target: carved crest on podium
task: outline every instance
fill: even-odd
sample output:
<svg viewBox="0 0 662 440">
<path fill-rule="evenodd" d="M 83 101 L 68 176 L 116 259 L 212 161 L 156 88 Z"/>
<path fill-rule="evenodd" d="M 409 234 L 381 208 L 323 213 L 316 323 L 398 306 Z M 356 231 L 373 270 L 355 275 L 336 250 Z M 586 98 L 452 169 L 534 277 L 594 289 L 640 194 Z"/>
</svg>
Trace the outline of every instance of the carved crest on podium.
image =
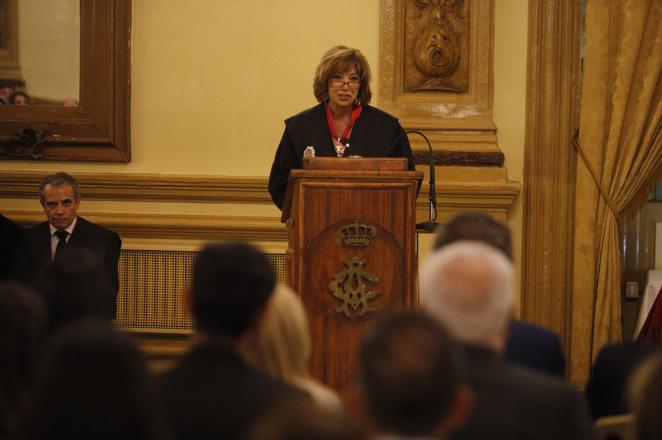
<svg viewBox="0 0 662 440">
<path fill-rule="evenodd" d="M 338 238 L 345 246 L 361 247 L 365 247 L 369 245 L 376 236 L 376 231 L 375 227 L 366 223 L 361 223 L 355 220 L 354 222 L 346 225 L 340 228 L 337 233 Z"/>
<path fill-rule="evenodd" d="M 364 269 L 366 261 L 357 256 L 354 256 L 344 262 L 347 268 L 337 273 L 329 284 L 329 288 L 333 296 L 342 301 L 342 304 L 336 307 L 336 312 L 341 313 L 348 317 L 357 316 L 362 316 L 375 310 L 369 302 L 378 296 L 380 292 L 375 289 L 369 289 L 366 283 L 375 284 L 379 282 L 378 278 Z"/>
<path fill-rule="evenodd" d="M 307 304 L 312 313 L 336 322 L 349 322 L 358 323 L 371 320 L 381 310 L 392 308 L 401 304 L 403 287 L 403 271 L 398 269 L 405 266 L 401 257 L 402 250 L 393 234 L 378 223 L 365 219 L 354 217 L 327 225 L 312 239 L 303 259 L 310 271 L 303 292 L 312 292 L 307 299 Z"/>
</svg>

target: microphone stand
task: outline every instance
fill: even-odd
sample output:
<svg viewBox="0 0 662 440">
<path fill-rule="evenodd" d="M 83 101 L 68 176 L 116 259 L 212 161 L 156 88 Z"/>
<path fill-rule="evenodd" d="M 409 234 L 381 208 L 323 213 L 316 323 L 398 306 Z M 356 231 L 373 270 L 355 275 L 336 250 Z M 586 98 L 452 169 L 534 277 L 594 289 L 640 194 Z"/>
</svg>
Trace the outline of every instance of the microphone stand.
<svg viewBox="0 0 662 440">
<path fill-rule="evenodd" d="M 416 228 L 422 230 L 432 232 L 436 230 L 439 225 L 436 221 L 437 217 L 436 186 L 435 188 L 436 182 L 435 174 L 434 157 L 430 141 L 425 134 L 417 130 L 408 130 L 404 132 L 405 135 L 414 134 L 420 135 L 424 139 L 428 146 L 429 152 L 429 216 L 428 221 L 426 221 L 416 224 Z"/>
</svg>

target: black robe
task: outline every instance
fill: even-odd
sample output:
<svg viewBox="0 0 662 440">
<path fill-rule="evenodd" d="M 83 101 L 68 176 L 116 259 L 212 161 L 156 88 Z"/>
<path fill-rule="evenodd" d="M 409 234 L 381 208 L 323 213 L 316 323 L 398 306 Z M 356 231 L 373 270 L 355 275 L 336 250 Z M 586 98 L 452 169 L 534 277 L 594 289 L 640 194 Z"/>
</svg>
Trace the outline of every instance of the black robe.
<svg viewBox="0 0 662 440">
<path fill-rule="evenodd" d="M 326 117 L 325 106 L 321 103 L 285 120 L 286 127 L 274 158 L 269 180 L 269 190 L 274 203 L 282 210 L 290 170 L 302 168 L 303 154 L 307 146 L 314 146 L 316 156 L 336 157 L 336 153 Z M 409 162 L 409 169 L 414 170 L 414 159 L 408 139 L 401 125 L 395 117 L 374 107 L 365 104 L 353 127 L 349 140 L 350 148 L 345 151 L 345 156 L 354 155 L 365 157 L 406 157 Z"/>
</svg>

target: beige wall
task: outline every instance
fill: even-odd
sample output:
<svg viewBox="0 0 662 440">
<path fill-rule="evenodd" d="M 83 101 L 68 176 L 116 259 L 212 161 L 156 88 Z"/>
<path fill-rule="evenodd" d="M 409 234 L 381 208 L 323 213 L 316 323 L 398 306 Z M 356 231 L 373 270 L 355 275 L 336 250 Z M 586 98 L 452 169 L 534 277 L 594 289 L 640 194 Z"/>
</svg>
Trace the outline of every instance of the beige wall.
<svg viewBox="0 0 662 440">
<path fill-rule="evenodd" d="M 510 179 L 523 182 L 524 143 L 525 125 L 525 104 L 526 86 L 528 4 L 527 0 L 495 0 L 495 36 L 494 99 L 493 112 L 498 131 L 498 143 L 505 156 L 505 165 Z M 514 255 L 519 278 L 519 272 L 521 257 L 522 227 L 522 193 L 515 203 L 509 216 L 509 225 L 513 232 Z"/>
<path fill-rule="evenodd" d="M 323 51 L 338 43 L 361 48 L 373 68 L 375 91 L 379 78 L 379 0 L 347 0 L 325 1 L 280 0 L 276 2 L 253 0 L 231 1 L 205 0 L 134 0 L 132 39 L 132 162 L 128 164 L 98 164 L 27 162 L 0 162 L 0 169 L 42 171 L 65 169 L 71 172 L 151 173 L 236 176 L 267 176 L 283 127 L 283 119 L 314 104 L 312 92 L 312 75 Z M 495 0 L 494 118 L 498 128 L 498 143 L 505 155 L 510 179 L 522 181 L 526 53 L 527 0 Z M 178 207 L 170 203 L 119 203 L 85 202 L 81 209 L 96 212 L 221 213 L 225 215 L 277 215 L 278 211 L 270 206 L 258 206 L 187 204 Z M 509 222 L 515 233 L 516 257 L 520 254 L 522 216 L 520 203 L 516 202 Z M 0 200 L 0 208 L 39 209 L 37 202 Z"/>
</svg>

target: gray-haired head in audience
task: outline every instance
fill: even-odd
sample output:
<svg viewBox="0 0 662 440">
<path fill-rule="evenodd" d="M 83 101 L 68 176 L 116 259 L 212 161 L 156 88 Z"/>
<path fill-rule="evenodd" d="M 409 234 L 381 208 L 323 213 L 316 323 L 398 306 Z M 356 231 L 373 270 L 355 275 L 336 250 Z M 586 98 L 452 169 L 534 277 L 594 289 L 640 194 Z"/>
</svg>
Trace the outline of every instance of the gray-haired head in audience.
<svg viewBox="0 0 662 440">
<path fill-rule="evenodd" d="M 420 271 L 420 303 L 424 309 L 438 319 L 462 342 L 483 346 L 499 351 L 503 350 L 514 305 L 514 280 L 512 263 L 503 253 L 483 243 L 467 241 L 459 241 L 448 245 L 427 257 Z"/>
</svg>

